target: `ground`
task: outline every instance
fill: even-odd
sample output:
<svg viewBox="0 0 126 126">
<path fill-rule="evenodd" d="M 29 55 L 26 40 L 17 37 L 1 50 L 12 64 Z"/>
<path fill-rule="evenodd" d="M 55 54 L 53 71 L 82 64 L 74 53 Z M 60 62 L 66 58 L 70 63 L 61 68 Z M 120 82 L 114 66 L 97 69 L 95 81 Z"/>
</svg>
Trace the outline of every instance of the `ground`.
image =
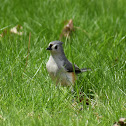
<svg viewBox="0 0 126 126">
<path fill-rule="evenodd" d="M 9 125 L 13 126 L 24 125 L 30 125 L 63 126 L 71 125 L 76 126 L 97 126 L 111 126 L 122 117 L 126 117 L 126 1 L 124 0 L 80 0 L 37 0 L 39 1 L 31 0 L 27 0 L 16 1 L 7 0 L 1 1 L 0 8 L 0 46 L 1 50 L 0 57 L 1 70 L 0 83 L 0 125 Z M 78 76 L 78 80 L 74 87 L 74 94 L 67 87 L 55 86 L 55 82 L 52 81 L 48 74 L 45 66 L 50 54 L 46 51 L 49 41 L 60 40 L 64 42 L 63 46 L 66 55 L 69 60 L 77 65 L 81 68 L 91 68 L 92 70 Z M 64 26 L 71 18 L 73 22 L 73 28 L 68 37 L 61 37 Z"/>
</svg>

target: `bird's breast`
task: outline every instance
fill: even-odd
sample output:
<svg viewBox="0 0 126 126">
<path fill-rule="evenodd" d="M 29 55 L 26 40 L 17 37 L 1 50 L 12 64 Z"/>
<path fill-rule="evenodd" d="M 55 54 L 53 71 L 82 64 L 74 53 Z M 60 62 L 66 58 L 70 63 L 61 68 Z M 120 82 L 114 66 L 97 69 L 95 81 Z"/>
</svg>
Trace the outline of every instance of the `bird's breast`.
<svg viewBox="0 0 126 126">
<path fill-rule="evenodd" d="M 47 70 L 50 74 L 51 73 L 55 74 L 58 70 L 58 66 L 54 60 L 53 59 L 49 59 L 49 60 L 46 65 Z"/>
<path fill-rule="evenodd" d="M 58 58 L 54 60 L 54 58 L 52 57 L 50 57 L 46 65 L 47 70 L 52 79 L 55 80 L 56 79 L 58 84 L 58 82 L 61 82 L 61 85 L 66 86 L 64 85 L 69 85 L 74 84 L 75 80 L 75 76 L 74 72 L 67 72 L 63 65 L 63 61 L 59 59 Z"/>
</svg>

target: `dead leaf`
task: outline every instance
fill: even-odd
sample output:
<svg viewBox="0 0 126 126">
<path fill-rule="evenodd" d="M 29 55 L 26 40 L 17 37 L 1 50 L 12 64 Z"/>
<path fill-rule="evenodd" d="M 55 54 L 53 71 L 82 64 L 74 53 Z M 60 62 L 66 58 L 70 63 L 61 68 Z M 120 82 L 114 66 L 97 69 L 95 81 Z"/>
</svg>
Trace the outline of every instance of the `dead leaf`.
<svg viewBox="0 0 126 126">
<path fill-rule="evenodd" d="M 6 28 L 5 30 L 2 30 L 4 31 L 0 34 L 0 38 L 1 37 L 5 36 L 8 32 Z"/>
<path fill-rule="evenodd" d="M 10 29 L 10 32 L 18 35 L 22 35 L 23 33 L 21 30 L 24 28 L 20 25 L 16 25 L 16 26 Z"/>
<path fill-rule="evenodd" d="M 120 118 L 118 122 L 121 126 L 126 126 L 126 118 Z"/>
<path fill-rule="evenodd" d="M 103 117 L 97 113 L 93 113 L 95 114 L 98 121 Z"/>
<path fill-rule="evenodd" d="M 70 19 L 67 24 L 68 25 L 65 25 L 63 29 L 61 35 L 60 33 L 60 38 L 61 40 L 63 36 L 64 37 L 69 38 L 71 33 L 73 32 L 71 31 L 74 31 L 73 21 L 74 20 Z"/>
<path fill-rule="evenodd" d="M 71 18 L 69 21 L 64 21 L 65 25 L 66 24 L 63 29 L 61 34 L 60 35 L 60 39 L 64 38 L 62 37 L 69 38 L 70 38 L 71 33 L 74 31 L 76 30 L 74 29 L 81 30 L 90 40 L 90 37 L 87 31 L 86 30 L 79 27 L 73 25 L 73 21 Z M 65 23 L 67 22 L 67 24 Z"/>
<path fill-rule="evenodd" d="M 86 102 L 86 105 L 89 105 L 89 99 L 87 98 L 86 97 L 83 92 L 80 92 L 79 96 L 77 96 L 77 100 L 79 100 L 79 102 Z"/>
<path fill-rule="evenodd" d="M 126 118 L 120 118 L 118 122 L 115 122 L 113 126 L 126 126 Z"/>
</svg>

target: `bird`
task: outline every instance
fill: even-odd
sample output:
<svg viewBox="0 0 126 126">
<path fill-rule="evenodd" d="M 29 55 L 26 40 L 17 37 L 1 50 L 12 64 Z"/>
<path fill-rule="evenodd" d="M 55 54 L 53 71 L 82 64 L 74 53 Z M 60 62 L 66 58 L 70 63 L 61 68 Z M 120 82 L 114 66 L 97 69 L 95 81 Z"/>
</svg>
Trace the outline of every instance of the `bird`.
<svg viewBox="0 0 126 126">
<path fill-rule="evenodd" d="M 46 49 L 47 50 L 49 50 L 51 54 L 49 58 L 49 59 L 46 64 L 46 68 L 52 80 L 56 82 L 56 85 L 61 84 L 61 86 L 72 86 L 74 85 L 76 80 L 77 80 L 77 74 L 82 73 L 87 71 L 91 71 L 91 69 L 84 68 L 80 69 L 76 64 L 72 64 L 66 57 L 64 52 L 62 44 L 64 43 L 60 41 L 52 41 L 52 43 L 51 41 Z"/>
</svg>

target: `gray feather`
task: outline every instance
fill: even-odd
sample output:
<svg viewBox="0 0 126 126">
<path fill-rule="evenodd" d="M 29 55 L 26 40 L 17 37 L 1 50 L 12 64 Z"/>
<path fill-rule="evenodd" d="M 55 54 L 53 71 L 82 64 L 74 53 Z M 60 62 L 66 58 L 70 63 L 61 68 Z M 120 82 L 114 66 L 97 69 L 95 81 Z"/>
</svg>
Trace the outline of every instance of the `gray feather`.
<svg viewBox="0 0 126 126">
<path fill-rule="evenodd" d="M 75 72 L 76 74 L 81 73 L 81 71 L 77 65 L 73 64 L 67 60 L 65 60 L 64 65 L 64 66 L 68 73 L 69 72 Z"/>
<path fill-rule="evenodd" d="M 64 43 L 60 41 L 53 41 L 49 43 L 52 44 L 57 44 L 62 45 Z"/>
<path fill-rule="evenodd" d="M 88 71 L 90 71 L 92 70 L 88 68 L 84 68 L 80 69 L 76 64 L 73 64 L 70 62 L 65 58 L 64 66 L 68 73 L 69 72 L 75 72 L 77 74 Z"/>
</svg>

